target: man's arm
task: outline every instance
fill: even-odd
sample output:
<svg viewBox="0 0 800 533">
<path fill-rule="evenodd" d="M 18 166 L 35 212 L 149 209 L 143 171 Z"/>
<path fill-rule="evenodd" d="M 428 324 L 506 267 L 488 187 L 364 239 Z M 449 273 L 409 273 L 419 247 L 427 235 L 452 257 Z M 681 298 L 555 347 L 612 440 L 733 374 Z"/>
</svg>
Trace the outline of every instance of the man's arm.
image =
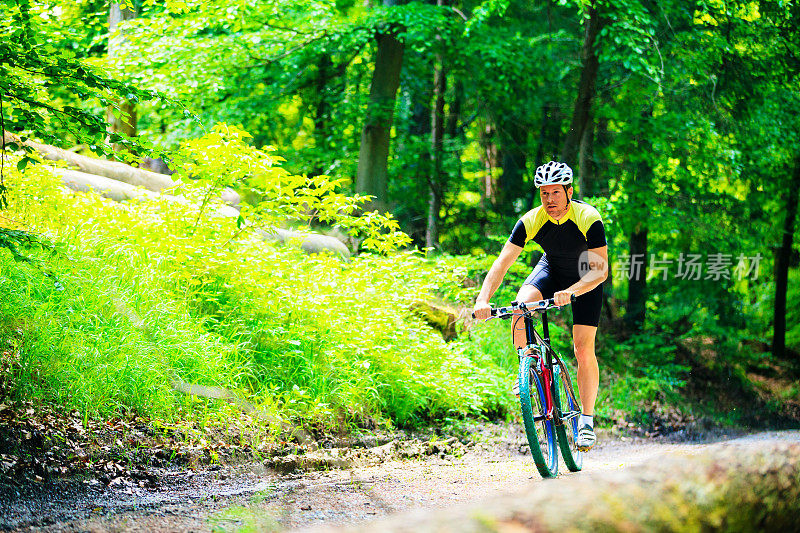
<svg viewBox="0 0 800 533">
<path fill-rule="evenodd" d="M 590 291 L 605 281 L 608 276 L 608 269 L 607 246 L 604 246 L 588 250 L 588 270 L 584 272 L 580 280 L 566 289 L 555 293 L 554 296 L 554 301 L 556 305 L 567 305 L 570 301 L 571 295 L 579 296 Z"/>
<path fill-rule="evenodd" d="M 523 249 L 523 248 L 510 242 L 506 242 L 501 252 L 492 265 L 483 282 L 483 284 L 475 305 L 474 311 L 476 318 L 481 319 L 489 318 L 490 314 L 488 301 L 498 288 L 504 276 L 512 264 L 516 261 Z"/>
</svg>

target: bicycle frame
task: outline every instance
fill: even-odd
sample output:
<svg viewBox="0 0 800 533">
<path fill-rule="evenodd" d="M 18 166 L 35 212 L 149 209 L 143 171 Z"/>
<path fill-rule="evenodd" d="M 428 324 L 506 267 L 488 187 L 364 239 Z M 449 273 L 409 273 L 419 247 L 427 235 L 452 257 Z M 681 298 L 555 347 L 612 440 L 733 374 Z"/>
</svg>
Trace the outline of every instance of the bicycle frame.
<svg viewBox="0 0 800 533">
<path fill-rule="evenodd" d="M 524 311 L 522 315 L 524 322 L 527 345 L 519 350 L 520 357 L 531 357 L 536 360 L 531 364 L 538 364 L 544 381 L 543 386 L 545 390 L 545 415 L 537 416 L 533 419 L 537 422 L 544 420 L 553 420 L 554 424 L 559 426 L 581 414 L 579 410 L 570 410 L 565 413 L 560 408 L 556 414 L 556 407 L 553 398 L 553 386 L 555 373 L 559 371 L 564 374 L 564 378 L 567 383 L 567 392 L 575 405 L 579 405 L 574 395 L 574 391 L 570 376 L 564 363 L 551 347 L 550 343 L 549 326 L 546 307 L 530 309 L 523 307 Z M 538 312 L 541 316 L 543 335 L 539 335 L 533 324 L 532 312 Z M 512 306 L 517 306 L 516 301 Z"/>
</svg>

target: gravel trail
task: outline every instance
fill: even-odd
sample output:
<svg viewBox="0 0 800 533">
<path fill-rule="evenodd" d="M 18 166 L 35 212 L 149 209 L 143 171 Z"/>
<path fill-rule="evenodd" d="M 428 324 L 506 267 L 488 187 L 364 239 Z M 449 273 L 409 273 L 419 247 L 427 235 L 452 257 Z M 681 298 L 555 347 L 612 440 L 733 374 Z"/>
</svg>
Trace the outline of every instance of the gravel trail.
<svg viewBox="0 0 800 533">
<path fill-rule="evenodd" d="M 218 467 L 201 471 L 153 471 L 158 481 L 150 487 L 128 482 L 104 486 L 100 484 L 68 481 L 20 486 L 0 485 L 0 529 L 26 531 L 256 531 L 310 530 L 317 527 L 351 524 L 413 509 L 440 508 L 514 492 L 531 483 L 542 483 L 525 445 L 519 426 L 495 427 L 473 437 L 471 443 L 429 457 L 401 460 L 394 456 L 378 462 L 366 454 L 364 460 L 351 468 L 282 475 L 257 463 L 230 467 Z M 601 433 L 599 444 L 585 457 L 584 470 L 596 473 L 615 471 L 659 459 L 664 454 L 701 454 L 711 441 L 674 443 L 649 440 L 612 438 Z M 800 442 L 800 431 L 764 432 L 724 439 L 755 446 L 764 441 Z M 583 474 L 565 472 L 553 483 Z"/>
</svg>

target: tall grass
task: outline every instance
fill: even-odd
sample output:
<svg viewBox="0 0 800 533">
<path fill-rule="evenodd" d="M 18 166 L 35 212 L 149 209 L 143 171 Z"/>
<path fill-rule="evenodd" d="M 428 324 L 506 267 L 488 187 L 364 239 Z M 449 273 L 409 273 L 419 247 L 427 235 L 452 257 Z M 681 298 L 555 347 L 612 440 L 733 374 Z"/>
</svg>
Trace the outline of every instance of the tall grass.
<svg viewBox="0 0 800 533">
<path fill-rule="evenodd" d="M 0 249 L 0 343 L 11 346 L 18 359 L 13 397 L 37 399 L 103 417 L 128 412 L 169 419 L 198 407 L 191 399 L 173 390 L 173 381 L 223 387 L 288 419 L 323 428 L 348 428 L 368 424 L 408 425 L 473 415 L 506 413 L 509 405 L 507 349 L 492 349 L 470 339 L 448 343 L 410 310 L 412 301 L 433 298 L 444 289 L 458 291 L 458 275 L 410 251 L 383 255 L 361 254 L 348 263 L 327 255 L 307 256 L 290 246 L 278 247 L 252 236 L 230 239 L 238 230 L 233 220 L 198 216 L 187 207 L 163 203 L 119 205 L 95 196 L 63 192 L 45 169 L 38 167 L 13 177 L 10 219 L 18 227 L 39 233 L 59 244 L 57 253 L 29 251 L 39 262 L 17 264 L 7 251 Z M 226 407 L 208 401 L 200 407 L 211 411 Z"/>
</svg>

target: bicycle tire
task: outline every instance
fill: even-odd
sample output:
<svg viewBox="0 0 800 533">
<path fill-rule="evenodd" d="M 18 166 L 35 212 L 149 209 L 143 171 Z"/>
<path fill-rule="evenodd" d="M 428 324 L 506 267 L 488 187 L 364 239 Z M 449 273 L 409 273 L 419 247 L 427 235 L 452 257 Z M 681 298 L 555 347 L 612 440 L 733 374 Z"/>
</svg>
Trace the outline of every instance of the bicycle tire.
<svg viewBox="0 0 800 533">
<path fill-rule="evenodd" d="M 555 426 L 559 447 L 565 464 L 568 470 L 572 472 L 576 472 L 581 470 L 583 465 L 583 454 L 577 449 L 576 442 L 578 434 L 578 417 L 576 416 Z M 553 399 L 558 413 L 562 412 L 562 399 L 566 400 L 566 411 L 581 410 L 574 400 L 574 392 L 571 396 L 567 389 L 568 385 L 559 368 L 557 368 L 555 374 L 554 392 Z"/>
<path fill-rule="evenodd" d="M 534 357 L 522 357 L 519 366 L 519 387 L 521 408 L 526 435 L 534 462 L 541 476 L 545 478 L 556 477 L 558 472 L 558 454 L 553 421 L 545 419 L 537 422 L 534 418 L 545 415 L 546 400 L 543 381 L 539 372 L 536 368 L 531 366 Z"/>
</svg>

